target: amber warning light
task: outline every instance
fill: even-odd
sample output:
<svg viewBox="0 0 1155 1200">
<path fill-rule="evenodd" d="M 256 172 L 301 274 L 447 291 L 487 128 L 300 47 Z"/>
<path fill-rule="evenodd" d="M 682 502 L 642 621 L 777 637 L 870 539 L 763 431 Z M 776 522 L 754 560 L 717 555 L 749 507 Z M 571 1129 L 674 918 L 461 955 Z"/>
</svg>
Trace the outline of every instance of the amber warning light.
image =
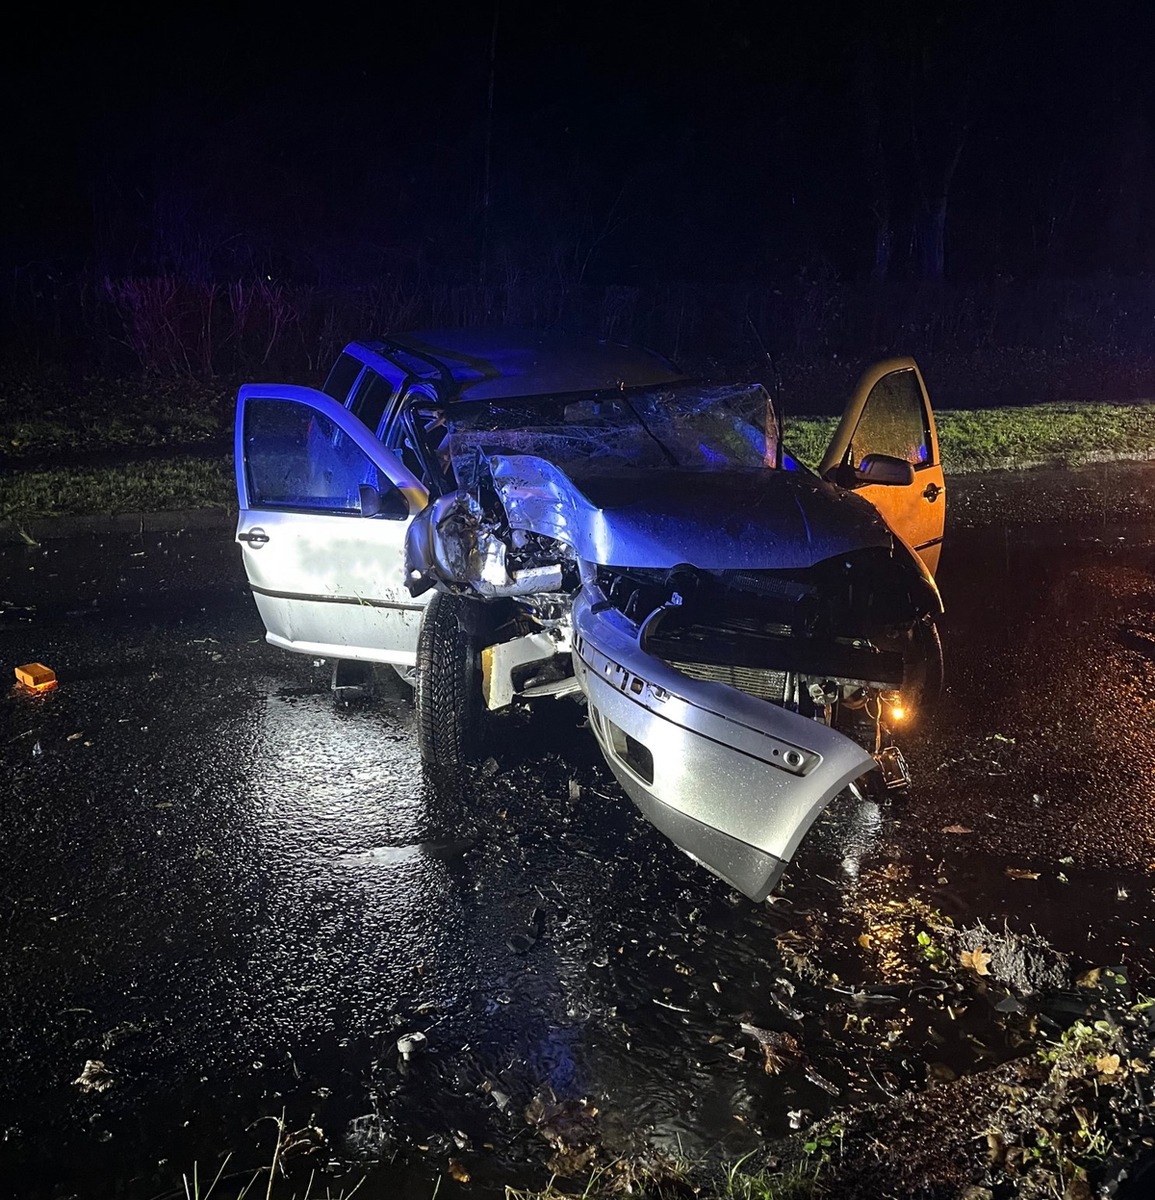
<svg viewBox="0 0 1155 1200">
<path fill-rule="evenodd" d="M 56 672 L 40 663 L 34 662 L 15 667 L 15 675 L 19 684 L 33 691 L 44 691 L 54 688 L 57 684 Z"/>
</svg>

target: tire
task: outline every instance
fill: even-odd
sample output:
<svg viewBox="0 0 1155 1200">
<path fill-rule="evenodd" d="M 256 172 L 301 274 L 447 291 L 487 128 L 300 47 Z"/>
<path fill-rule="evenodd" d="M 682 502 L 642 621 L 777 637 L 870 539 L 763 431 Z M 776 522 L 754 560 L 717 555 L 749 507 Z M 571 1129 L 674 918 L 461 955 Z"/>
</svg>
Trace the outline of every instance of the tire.
<svg viewBox="0 0 1155 1200">
<path fill-rule="evenodd" d="M 906 657 L 906 665 L 910 681 L 909 685 L 904 683 L 904 690 L 909 693 L 907 698 L 916 714 L 930 713 L 937 707 L 942 695 L 944 672 L 941 640 L 936 625 L 928 618 L 924 618 L 913 627 Z"/>
<path fill-rule="evenodd" d="M 418 642 L 415 703 L 417 712 L 420 757 L 428 778 L 441 788 L 459 789 L 467 766 L 480 757 L 486 741 L 487 714 L 482 694 L 480 654 L 483 645 L 478 635 L 468 632 L 459 620 L 460 607 L 471 602 L 437 592 L 426 607 Z"/>
</svg>

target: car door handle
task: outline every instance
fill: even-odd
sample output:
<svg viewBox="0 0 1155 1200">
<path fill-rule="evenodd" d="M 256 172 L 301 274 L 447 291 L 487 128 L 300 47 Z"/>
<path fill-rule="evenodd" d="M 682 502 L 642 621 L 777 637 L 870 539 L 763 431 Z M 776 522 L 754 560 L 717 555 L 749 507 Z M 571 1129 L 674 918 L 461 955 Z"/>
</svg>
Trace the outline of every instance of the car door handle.
<svg viewBox="0 0 1155 1200">
<path fill-rule="evenodd" d="M 265 544 L 270 540 L 268 535 L 261 528 L 255 528 L 249 531 L 236 534 L 237 542 L 246 542 L 255 548 Z"/>
<path fill-rule="evenodd" d="M 944 489 L 931 481 L 926 487 L 922 493 L 923 497 L 933 504 Z"/>
</svg>

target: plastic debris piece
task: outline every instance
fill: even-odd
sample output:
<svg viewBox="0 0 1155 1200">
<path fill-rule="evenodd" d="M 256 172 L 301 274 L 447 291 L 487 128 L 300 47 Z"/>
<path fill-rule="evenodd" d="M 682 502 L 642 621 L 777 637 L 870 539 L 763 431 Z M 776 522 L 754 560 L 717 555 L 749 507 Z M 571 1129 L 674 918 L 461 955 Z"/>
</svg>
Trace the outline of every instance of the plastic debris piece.
<svg viewBox="0 0 1155 1200">
<path fill-rule="evenodd" d="M 53 688 L 57 685 L 57 678 L 55 672 L 47 666 L 38 662 L 32 662 L 15 667 L 15 677 L 21 685 L 33 691 L 44 691 Z"/>
<path fill-rule="evenodd" d="M 425 1034 L 419 1031 L 414 1031 L 400 1036 L 396 1044 L 403 1061 L 408 1061 L 412 1055 L 424 1049 L 427 1044 L 427 1039 Z"/>
</svg>

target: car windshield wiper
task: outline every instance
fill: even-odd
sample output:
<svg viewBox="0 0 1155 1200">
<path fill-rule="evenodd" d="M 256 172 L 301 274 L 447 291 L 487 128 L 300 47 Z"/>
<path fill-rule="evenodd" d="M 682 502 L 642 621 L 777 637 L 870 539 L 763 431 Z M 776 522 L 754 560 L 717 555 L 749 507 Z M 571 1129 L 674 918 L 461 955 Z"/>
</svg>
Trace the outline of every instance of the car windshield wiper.
<svg viewBox="0 0 1155 1200">
<path fill-rule="evenodd" d="M 633 404 L 630 398 L 623 393 L 620 398 L 633 415 L 647 436 L 656 444 L 671 466 L 677 467 L 681 465 L 675 456 L 663 442 L 654 434 Z"/>
</svg>

